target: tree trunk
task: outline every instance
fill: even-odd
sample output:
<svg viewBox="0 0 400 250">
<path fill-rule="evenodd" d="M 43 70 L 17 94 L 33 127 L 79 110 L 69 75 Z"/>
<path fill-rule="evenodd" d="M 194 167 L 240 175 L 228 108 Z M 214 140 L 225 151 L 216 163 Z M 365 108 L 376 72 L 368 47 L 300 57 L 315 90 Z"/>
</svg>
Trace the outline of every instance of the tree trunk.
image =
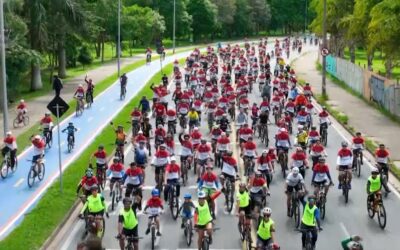
<svg viewBox="0 0 400 250">
<path fill-rule="evenodd" d="M 63 39 L 60 39 L 58 43 L 58 74 L 59 78 L 66 78 L 66 55 L 65 48 L 64 44 Z"/>
<path fill-rule="evenodd" d="M 392 76 L 393 63 L 392 58 L 386 58 L 385 62 L 386 76 L 387 78 L 391 78 Z"/>
<path fill-rule="evenodd" d="M 101 62 L 104 63 L 104 46 L 105 48 L 104 43 L 104 37 L 102 34 L 101 39 Z"/>
<path fill-rule="evenodd" d="M 100 58 L 101 52 L 101 38 L 99 37 L 97 42 L 95 43 L 96 57 L 96 58 Z"/>
<path fill-rule="evenodd" d="M 369 71 L 373 71 L 373 67 L 372 69 L 373 65 L 374 53 L 376 51 L 372 51 L 371 53 L 367 55 L 367 59 L 368 69 Z"/>
<path fill-rule="evenodd" d="M 355 48 L 354 44 L 351 44 L 349 48 L 350 56 L 350 60 L 354 65 L 356 57 L 355 54 Z"/>
<path fill-rule="evenodd" d="M 41 65 L 32 63 L 31 68 L 31 90 L 33 91 L 37 90 L 42 89 L 43 86 L 41 78 L 41 73 L 40 66 Z"/>
</svg>

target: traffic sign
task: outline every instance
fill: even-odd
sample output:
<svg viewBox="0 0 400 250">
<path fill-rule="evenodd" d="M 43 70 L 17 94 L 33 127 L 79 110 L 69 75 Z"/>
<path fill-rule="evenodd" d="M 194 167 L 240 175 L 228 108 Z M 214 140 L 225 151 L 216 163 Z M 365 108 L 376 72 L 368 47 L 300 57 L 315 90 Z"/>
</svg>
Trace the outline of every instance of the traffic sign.
<svg viewBox="0 0 400 250">
<path fill-rule="evenodd" d="M 330 53 L 329 50 L 327 48 L 323 48 L 321 51 L 321 55 L 324 56 L 330 55 L 328 54 Z"/>
<path fill-rule="evenodd" d="M 57 116 L 57 114 L 58 114 L 60 118 L 69 108 L 69 106 L 61 97 L 57 96 L 47 105 L 47 109 L 55 116 Z M 58 113 L 57 111 L 57 104 L 58 106 Z"/>
</svg>

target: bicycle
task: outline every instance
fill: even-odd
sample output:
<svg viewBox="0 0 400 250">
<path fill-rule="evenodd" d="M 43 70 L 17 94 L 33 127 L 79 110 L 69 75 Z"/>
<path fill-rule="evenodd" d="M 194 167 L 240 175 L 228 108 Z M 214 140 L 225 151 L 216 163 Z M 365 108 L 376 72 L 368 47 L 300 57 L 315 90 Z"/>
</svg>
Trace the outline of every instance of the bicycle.
<svg viewBox="0 0 400 250">
<path fill-rule="evenodd" d="M 126 96 L 126 85 L 122 85 L 121 83 L 120 94 L 120 100 L 124 100 Z"/>
<path fill-rule="evenodd" d="M 50 129 L 48 128 L 49 129 L 44 129 L 43 131 L 43 135 L 45 142 L 46 147 L 51 148 L 52 144 L 52 137 Z"/>
<path fill-rule="evenodd" d="M 74 140 L 73 136 L 68 134 L 67 139 L 67 143 L 68 153 L 70 153 L 74 147 Z"/>
<path fill-rule="evenodd" d="M 140 125 L 139 121 L 135 120 L 132 120 L 131 124 L 132 126 L 132 137 L 136 137 L 137 135 L 140 130 Z"/>
<path fill-rule="evenodd" d="M 120 193 L 121 183 L 120 181 L 116 181 L 114 187 L 113 186 L 113 191 L 111 193 L 111 209 L 113 212 L 119 202 L 121 195 L 122 197 L 122 193 Z"/>
<path fill-rule="evenodd" d="M 248 223 L 246 218 L 241 219 L 239 218 L 238 228 L 241 240 L 244 241 L 246 241 L 245 248 L 245 249 L 250 250 L 252 249 L 252 240 L 250 223 L 249 221 Z"/>
<path fill-rule="evenodd" d="M 376 167 L 377 167 L 380 173 L 380 179 L 381 177 L 382 185 L 385 187 L 387 187 L 388 179 L 388 172 L 389 170 L 387 164 L 379 163 L 377 163 Z M 388 193 L 387 191 L 385 194 L 385 197 L 387 197 Z"/>
<path fill-rule="evenodd" d="M 184 221 L 183 220 L 184 226 L 184 235 L 186 240 L 187 246 L 190 246 L 192 241 L 193 233 L 193 223 L 191 219 L 191 218 L 182 217 Z"/>
<path fill-rule="evenodd" d="M 349 178 L 348 176 L 349 174 L 346 170 L 344 174 L 343 172 L 344 178 L 344 179 L 341 184 L 343 185 L 341 185 L 342 191 L 342 195 L 343 195 L 345 199 L 345 203 L 347 204 L 348 203 L 349 193 L 350 188 L 349 185 Z"/>
<path fill-rule="evenodd" d="M 76 107 L 76 111 L 75 113 L 76 117 L 77 117 L 83 114 L 84 108 L 83 99 L 81 99 L 77 97 L 74 98 L 77 100 Z"/>
<path fill-rule="evenodd" d="M 170 134 L 175 135 L 176 133 L 176 125 L 175 121 L 168 121 L 168 134 Z"/>
<path fill-rule="evenodd" d="M 2 178 L 4 179 L 7 177 L 9 172 L 15 173 L 17 169 L 17 158 L 15 155 L 14 160 L 15 162 L 13 167 L 11 167 L 11 155 L 9 151 L 8 153 L 6 153 L 0 167 L 1 167 L 1 169 L 0 173 Z"/>
<path fill-rule="evenodd" d="M 327 202 L 325 190 L 325 186 L 322 182 L 322 184 L 318 184 L 318 188 L 319 190 L 317 194 L 316 205 L 319 208 L 322 221 L 325 217 L 326 211 L 326 202 Z"/>
<path fill-rule="evenodd" d="M 292 219 L 293 217 L 295 222 L 295 226 L 297 229 L 300 225 L 300 220 L 301 215 L 300 208 L 300 201 L 298 195 L 298 191 L 297 193 L 296 189 L 292 189 L 294 190 L 291 193 L 290 201 L 291 199 L 289 210 L 289 215 Z"/>
<path fill-rule="evenodd" d="M 326 148 L 327 144 L 328 134 L 327 128 L 327 125 L 322 124 L 320 125 L 321 127 L 321 142 Z"/>
<path fill-rule="evenodd" d="M 160 194 L 163 190 L 163 186 L 165 185 L 163 185 L 165 170 L 165 166 L 160 166 L 155 168 L 161 168 L 159 172 L 156 176 L 155 179 L 156 177 L 156 187 L 160 192 Z"/>
<path fill-rule="evenodd" d="M 254 172 L 254 165 L 255 165 L 252 157 L 244 156 L 243 159 L 244 163 L 245 175 L 249 179 Z"/>
<path fill-rule="evenodd" d="M 186 186 L 188 179 L 189 165 L 187 159 L 185 159 L 185 160 L 181 162 L 181 170 L 182 174 L 181 172 L 182 183 L 185 187 Z"/>
<path fill-rule="evenodd" d="M 84 219 L 85 223 L 85 231 L 84 231 L 82 239 L 83 239 L 90 233 L 91 229 L 90 227 L 95 227 L 96 231 L 96 233 L 95 235 L 101 239 L 104 237 L 106 224 L 103 216 L 94 216 L 89 214 L 88 209 L 86 209 L 82 217 L 79 218 Z M 99 228 L 98 223 L 97 225 L 96 220 L 98 220 L 101 219 L 102 227 L 103 228 Z M 106 213 L 106 214 L 108 218 L 108 213 Z"/>
<path fill-rule="evenodd" d="M 106 185 L 106 167 L 105 165 L 102 167 L 98 167 L 97 165 L 96 172 L 96 178 L 101 189 L 104 190 Z M 92 164 L 89 164 L 89 168 L 92 168 L 93 170 Z"/>
<path fill-rule="evenodd" d="M 20 124 L 23 124 L 25 126 L 29 125 L 30 118 L 29 117 L 27 114 L 23 114 L 21 115 L 17 115 L 17 116 L 13 121 L 13 127 L 15 128 L 19 127 Z"/>
<path fill-rule="evenodd" d="M 45 173 L 45 168 L 44 161 L 45 161 L 43 158 L 39 158 L 39 159 L 35 161 L 30 160 L 26 160 L 33 163 L 32 164 L 28 173 L 27 183 L 29 188 L 33 188 L 32 187 L 34 184 L 36 177 L 37 177 L 39 181 L 42 181 L 44 177 Z"/>
<path fill-rule="evenodd" d="M 86 96 L 87 109 L 88 108 L 90 108 L 92 106 L 93 102 L 93 90 L 89 91 L 87 91 Z"/>
<path fill-rule="evenodd" d="M 168 197 L 169 205 L 171 213 L 173 219 L 176 220 L 179 214 L 179 197 L 177 196 L 176 189 L 176 185 L 178 185 L 178 183 L 174 184 L 167 184 L 169 187 Z"/>
<path fill-rule="evenodd" d="M 235 181 L 233 181 L 229 179 L 225 180 L 225 193 L 224 191 L 225 199 L 225 203 L 228 214 L 229 213 L 232 211 L 233 205 L 235 201 L 234 199 L 235 187 Z"/>
<path fill-rule="evenodd" d="M 261 138 L 261 142 L 264 143 L 265 143 L 266 147 L 268 147 L 269 141 L 268 129 L 268 125 L 266 124 L 261 124 L 259 130 L 259 138 Z"/>
<path fill-rule="evenodd" d="M 134 244 L 137 242 L 134 242 L 140 239 L 143 239 L 143 237 L 126 236 L 125 237 L 125 242 L 126 240 L 125 249 L 128 250 L 134 250 L 135 248 L 134 249 Z M 118 240 L 122 239 L 121 238 L 121 236 L 119 235 L 115 237 Z"/>
<path fill-rule="evenodd" d="M 313 250 L 316 248 L 313 246 L 313 242 L 312 237 L 313 232 L 317 230 L 316 228 L 312 229 L 297 229 L 297 231 L 301 232 L 306 234 L 305 243 L 305 250 Z"/>
<path fill-rule="evenodd" d="M 356 151 L 355 149 L 353 164 L 352 169 L 353 173 L 355 173 L 359 178 L 361 174 L 361 172 L 362 152 L 361 150 L 363 149 L 357 149 Z"/>
<path fill-rule="evenodd" d="M 252 217 L 254 221 L 253 220 L 254 229 L 258 231 L 258 227 L 259 223 L 261 220 L 260 212 L 262 208 L 266 207 L 266 198 L 265 194 L 257 194 L 255 195 L 251 195 L 252 202 L 254 202 L 253 212 L 253 216 Z"/>
<path fill-rule="evenodd" d="M 201 250 L 209 250 L 210 241 L 209 236 L 207 232 L 207 230 L 205 230 L 203 239 L 201 245 L 202 243 L 201 248 Z M 220 228 L 213 228 L 214 229 L 212 229 L 214 233 L 216 231 Z"/>
<path fill-rule="evenodd" d="M 377 214 L 378 222 L 381 229 L 384 229 L 386 225 L 386 223 L 387 217 L 385 208 L 383 204 L 382 195 L 380 191 L 377 191 L 374 196 L 374 200 L 371 202 L 367 197 L 367 208 L 368 214 L 371 219 Z"/>
<path fill-rule="evenodd" d="M 156 223 L 156 219 L 158 215 L 152 215 L 148 218 L 151 220 L 150 223 L 151 240 L 151 249 L 153 250 L 155 249 L 156 233 L 156 229 L 157 225 Z"/>
<path fill-rule="evenodd" d="M 287 153 L 283 150 L 279 150 L 278 155 L 278 161 L 281 166 L 283 178 L 286 178 L 286 173 L 288 166 L 288 158 Z"/>
</svg>

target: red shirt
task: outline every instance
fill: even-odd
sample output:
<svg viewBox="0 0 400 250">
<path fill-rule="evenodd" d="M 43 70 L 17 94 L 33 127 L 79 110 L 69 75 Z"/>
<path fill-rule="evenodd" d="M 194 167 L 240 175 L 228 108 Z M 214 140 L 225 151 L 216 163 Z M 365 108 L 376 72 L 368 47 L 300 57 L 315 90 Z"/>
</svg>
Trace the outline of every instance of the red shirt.
<svg viewBox="0 0 400 250">
<path fill-rule="evenodd" d="M 4 141 L 5 144 L 14 144 L 12 143 L 16 141 L 15 137 L 11 136 L 6 136 L 8 137 L 5 137 L 3 141 Z"/>
<path fill-rule="evenodd" d="M 346 148 L 341 148 L 338 153 L 338 156 L 341 157 L 345 157 L 352 156 L 352 153 L 350 149 Z"/>
<path fill-rule="evenodd" d="M 207 144 L 200 144 L 197 149 L 198 152 L 200 153 L 204 153 L 211 152 L 211 147 Z"/>
<path fill-rule="evenodd" d="M 248 128 L 242 127 L 244 128 L 240 128 L 238 132 L 240 136 L 241 135 L 251 135 L 253 134 L 253 130 L 251 128 L 247 127 Z"/>
<path fill-rule="evenodd" d="M 313 167 L 313 171 L 319 173 L 329 173 L 329 169 L 328 165 L 324 164 L 323 165 L 319 163 L 318 163 Z"/>
<path fill-rule="evenodd" d="M 126 173 L 127 176 L 138 176 L 143 174 L 143 170 L 141 168 L 137 167 L 133 168 L 128 168 L 125 173 Z"/>
<path fill-rule="evenodd" d="M 41 122 L 42 124 L 45 123 L 45 124 L 53 122 L 52 121 L 52 120 L 51 116 L 46 117 L 42 118 Z"/>
<path fill-rule="evenodd" d="M 285 140 L 289 140 L 289 136 L 288 132 L 279 132 L 276 136 L 276 140 L 280 140 L 284 141 Z"/>
<path fill-rule="evenodd" d="M 217 142 L 219 144 L 230 144 L 230 139 L 227 137 L 222 137 L 218 139 Z"/>
<path fill-rule="evenodd" d="M 375 156 L 379 158 L 385 158 L 389 156 L 389 153 L 386 149 L 382 150 L 378 149 L 375 151 Z"/>
<path fill-rule="evenodd" d="M 83 176 L 83 178 L 81 180 L 81 186 L 85 186 L 85 188 L 88 187 L 92 187 L 93 185 L 97 185 L 98 183 L 97 178 L 94 176 L 93 176 L 90 178 L 86 177 L 88 176 Z"/>
<path fill-rule="evenodd" d="M 214 173 L 209 174 L 209 173 L 206 172 L 206 174 L 205 172 L 201 178 L 201 180 L 203 180 L 205 182 L 214 182 L 218 180 L 218 178 L 216 174 Z"/>
<path fill-rule="evenodd" d="M 135 142 L 137 143 L 142 142 L 147 142 L 147 138 L 143 135 L 137 135 L 135 138 Z"/>
<path fill-rule="evenodd" d="M 158 158 L 165 158 L 169 157 L 169 152 L 167 150 L 163 150 L 159 149 L 161 150 L 157 150 L 155 154 L 155 157 Z"/>
<path fill-rule="evenodd" d="M 166 110 L 164 105 L 160 103 L 157 103 L 154 108 L 156 115 L 157 116 L 163 116 L 165 114 Z"/>
<path fill-rule="evenodd" d="M 363 144 L 364 142 L 364 138 L 360 137 L 353 137 L 353 139 L 352 140 L 354 144 Z"/>
<path fill-rule="evenodd" d="M 102 151 L 97 151 L 93 154 L 94 156 L 94 157 L 102 159 L 105 159 L 106 157 L 106 153 L 103 149 Z"/>
<path fill-rule="evenodd" d="M 167 112 L 167 116 L 174 117 L 176 116 L 176 114 L 175 110 L 171 109 L 170 108 Z"/>
<path fill-rule="evenodd" d="M 319 132 L 315 130 L 311 130 L 309 133 L 309 137 L 318 137 L 319 136 Z"/>
<path fill-rule="evenodd" d="M 157 128 L 154 133 L 155 133 L 156 137 L 157 136 L 165 137 L 166 136 L 166 132 L 164 128 Z"/>
<path fill-rule="evenodd" d="M 171 173 L 175 173 L 180 171 L 180 166 L 177 164 L 176 163 L 174 164 L 170 163 L 172 164 L 168 164 L 166 167 L 165 171 Z"/>
<path fill-rule="evenodd" d="M 266 182 L 264 178 L 258 177 L 260 178 L 255 177 L 252 181 L 252 186 L 257 187 L 261 187 L 267 184 L 266 183 Z"/>
<path fill-rule="evenodd" d="M 303 152 L 301 153 L 296 153 L 292 154 L 291 158 L 296 161 L 303 161 L 307 159 L 307 157 L 305 153 Z"/>
<path fill-rule="evenodd" d="M 27 107 L 28 106 L 24 103 L 22 103 L 18 105 L 17 108 L 18 109 L 26 109 Z"/>
<path fill-rule="evenodd" d="M 44 140 L 32 140 L 32 144 L 35 145 L 33 146 L 39 149 L 44 149 L 45 145 L 45 144 Z"/>
<path fill-rule="evenodd" d="M 112 171 L 118 172 L 122 172 L 120 171 L 124 170 L 124 165 L 120 163 L 115 164 L 113 163 L 110 167 L 109 169 Z"/>
<path fill-rule="evenodd" d="M 323 111 L 319 113 L 319 117 L 321 118 L 325 118 L 329 116 L 328 112 L 324 111 Z"/>
<path fill-rule="evenodd" d="M 276 156 L 274 152 L 268 152 L 267 154 L 268 158 L 272 161 L 272 160 L 276 160 Z"/>
<path fill-rule="evenodd" d="M 163 206 L 163 201 L 159 198 L 161 197 L 151 197 L 147 202 L 146 206 L 151 207 L 158 207 L 162 208 Z"/>
<path fill-rule="evenodd" d="M 237 166 L 237 162 L 236 159 L 235 159 L 231 156 L 224 156 L 223 159 L 223 161 L 232 166 Z"/>
<path fill-rule="evenodd" d="M 256 150 L 256 146 L 257 147 L 255 143 L 253 142 L 247 141 L 244 145 L 244 149 L 249 150 Z"/>
<path fill-rule="evenodd" d="M 268 153 L 267 156 L 263 157 L 264 156 L 260 156 L 257 160 L 257 163 L 262 165 L 263 164 L 269 163 L 271 160 L 269 156 L 268 157 Z"/>
<path fill-rule="evenodd" d="M 318 153 L 322 153 L 324 150 L 324 148 L 321 144 L 317 145 L 319 144 L 315 144 L 311 147 L 311 151 Z"/>
<path fill-rule="evenodd" d="M 141 113 L 139 110 L 134 111 L 136 110 L 134 110 L 131 114 L 132 117 L 141 117 L 142 114 Z"/>
</svg>

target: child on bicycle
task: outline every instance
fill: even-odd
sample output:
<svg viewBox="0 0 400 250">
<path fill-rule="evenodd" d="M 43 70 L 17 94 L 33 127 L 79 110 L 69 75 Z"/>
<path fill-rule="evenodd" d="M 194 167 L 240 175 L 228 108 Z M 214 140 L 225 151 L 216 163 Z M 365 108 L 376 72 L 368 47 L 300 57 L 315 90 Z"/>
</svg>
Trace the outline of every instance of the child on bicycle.
<svg viewBox="0 0 400 250">
<path fill-rule="evenodd" d="M 77 128 L 75 128 L 73 123 L 71 122 L 69 122 L 68 126 L 64 129 L 61 131 L 63 132 L 67 131 L 67 142 L 69 138 L 72 137 L 72 141 L 73 145 L 75 143 L 75 139 L 74 132 L 78 131 Z"/>
<path fill-rule="evenodd" d="M 185 228 L 184 227 L 185 222 L 193 217 L 195 206 L 193 202 L 192 201 L 192 197 L 190 193 L 186 193 L 184 196 L 184 201 L 179 210 L 180 215 L 181 213 L 182 219 L 181 228 Z"/>
<path fill-rule="evenodd" d="M 159 215 L 163 213 L 164 208 L 163 206 L 163 202 L 160 197 L 160 191 L 157 189 L 153 189 L 151 193 L 152 197 L 148 200 L 146 205 L 144 209 L 145 213 L 150 215 L 149 218 L 148 226 L 146 230 L 146 235 L 150 233 L 151 220 L 153 216 L 154 217 L 155 217 L 157 233 L 156 234 L 157 236 L 161 236 L 160 229 L 160 222 Z"/>
</svg>

